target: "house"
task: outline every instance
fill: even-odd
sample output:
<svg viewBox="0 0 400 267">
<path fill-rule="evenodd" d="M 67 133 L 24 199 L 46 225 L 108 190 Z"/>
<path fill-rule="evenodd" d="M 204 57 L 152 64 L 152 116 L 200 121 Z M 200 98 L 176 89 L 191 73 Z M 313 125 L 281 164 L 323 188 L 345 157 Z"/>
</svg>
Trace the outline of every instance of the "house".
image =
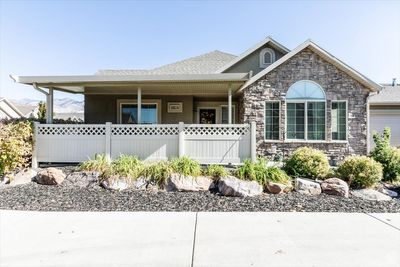
<svg viewBox="0 0 400 267">
<path fill-rule="evenodd" d="M 0 120 L 3 119 L 15 119 L 23 117 L 23 115 L 20 110 L 4 97 L 0 97 Z"/>
<path fill-rule="evenodd" d="M 269 36 L 237 57 L 220 51 L 215 51 L 149 70 L 100 70 L 95 75 L 79 76 L 10 76 L 17 82 L 29 85 L 46 94 L 48 103 L 47 126 L 41 124 L 38 133 L 50 135 L 62 133 L 64 141 L 71 133 L 79 130 L 65 130 L 64 126 L 48 126 L 52 121 L 53 90 L 85 95 L 85 122 L 88 128 L 81 131 L 101 133 L 124 134 L 125 141 L 108 139 L 105 150 L 108 154 L 112 145 L 111 157 L 121 153 L 137 154 L 144 158 L 158 159 L 178 155 L 189 155 L 203 162 L 237 163 L 248 157 L 254 159 L 256 154 L 269 156 L 290 154 L 298 147 L 309 146 L 324 150 L 334 163 L 348 155 L 365 155 L 370 147 L 368 127 L 369 99 L 380 90 L 380 86 L 309 40 L 290 50 Z M 178 145 L 160 140 L 172 131 Z M 146 138 L 151 135 L 157 135 L 150 148 Z M 86 154 L 98 152 L 95 148 L 88 148 Z M 111 128 L 103 129 L 106 122 L 111 122 Z M 44 144 L 48 148 L 54 145 Z"/>
<path fill-rule="evenodd" d="M 370 107 L 370 126 L 371 136 L 370 134 L 371 142 L 371 146 L 373 146 L 372 133 L 375 131 L 381 133 L 385 127 L 391 127 L 391 144 L 395 146 L 400 146 L 400 86 L 396 82 L 395 78 L 391 84 L 383 84 L 383 89 L 379 93 L 372 96 L 369 101 Z"/>
</svg>

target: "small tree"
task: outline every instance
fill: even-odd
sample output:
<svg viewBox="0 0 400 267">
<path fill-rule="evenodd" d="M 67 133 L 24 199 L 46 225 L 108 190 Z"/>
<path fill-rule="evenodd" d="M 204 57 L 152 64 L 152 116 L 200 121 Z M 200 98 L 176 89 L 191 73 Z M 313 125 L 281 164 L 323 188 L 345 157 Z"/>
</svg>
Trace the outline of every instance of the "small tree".
<svg viewBox="0 0 400 267">
<path fill-rule="evenodd" d="M 39 120 L 45 120 L 46 116 L 46 106 L 44 102 L 40 101 L 38 105 L 38 113 L 37 115 Z"/>
<path fill-rule="evenodd" d="M 373 139 L 375 144 L 375 148 L 371 152 L 371 157 L 378 162 L 382 164 L 383 168 L 383 181 L 395 181 L 400 179 L 400 150 L 390 145 L 390 141 L 391 133 L 390 128 L 386 127 L 381 135 L 375 131 L 373 134 Z"/>
</svg>

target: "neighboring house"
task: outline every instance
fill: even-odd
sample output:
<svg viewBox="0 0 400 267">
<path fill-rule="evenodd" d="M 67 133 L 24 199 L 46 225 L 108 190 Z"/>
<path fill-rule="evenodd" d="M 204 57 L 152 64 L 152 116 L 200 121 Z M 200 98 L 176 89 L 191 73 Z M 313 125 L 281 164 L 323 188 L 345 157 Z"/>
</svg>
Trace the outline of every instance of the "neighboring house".
<svg viewBox="0 0 400 267">
<path fill-rule="evenodd" d="M 382 90 L 377 94 L 371 97 L 369 102 L 370 104 L 370 117 L 371 145 L 373 145 L 372 135 L 374 131 L 381 133 L 385 127 L 391 127 L 391 144 L 395 146 L 400 146 L 400 85 L 396 85 L 396 80 L 394 80 L 392 84 L 384 84 Z"/>
<path fill-rule="evenodd" d="M 308 39 L 291 51 L 271 38 L 267 38 L 237 57 L 219 50 L 149 70 L 100 70 L 95 75 L 81 76 L 11 76 L 17 82 L 30 85 L 47 95 L 47 101 L 51 107 L 53 90 L 57 90 L 85 95 L 85 124 L 102 124 L 109 122 L 116 124 L 176 124 L 181 121 L 187 124 L 232 124 L 232 128 L 241 126 L 235 124 L 256 123 L 254 147 L 258 155 L 290 154 L 298 147 L 309 146 L 324 150 L 333 162 L 351 154 L 366 155 L 369 148 L 368 126 L 368 101 L 371 95 L 381 90 L 381 86 L 347 65 Z M 49 112 L 48 123 L 52 122 L 52 112 Z M 213 146 L 210 142 L 208 150 L 212 150 Z M 215 130 L 217 135 L 223 130 Z M 199 134 L 208 132 L 198 130 Z M 160 151 L 159 147 L 150 149 Z M 178 153 L 189 153 L 188 150 Z M 216 148 L 213 153 L 219 153 Z"/>
<path fill-rule="evenodd" d="M 0 97 L 0 119 L 15 119 L 19 118 L 24 117 L 22 112 L 15 106 L 9 101 L 5 98 L 4 97 Z"/>
</svg>

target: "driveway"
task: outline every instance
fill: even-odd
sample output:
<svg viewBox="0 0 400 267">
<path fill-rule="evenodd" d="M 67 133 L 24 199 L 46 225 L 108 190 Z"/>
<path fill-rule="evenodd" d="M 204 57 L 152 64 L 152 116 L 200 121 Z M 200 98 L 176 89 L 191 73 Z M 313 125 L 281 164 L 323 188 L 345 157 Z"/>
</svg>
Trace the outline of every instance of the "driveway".
<svg viewBox="0 0 400 267">
<path fill-rule="evenodd" d="M 0 266 L 142 266 L 285 266 L 325 266 L 400 267 L 400 214 L 328 213 L 224 213 L 157 212 L 46 212 L 0 211 Z"/>
</svg>

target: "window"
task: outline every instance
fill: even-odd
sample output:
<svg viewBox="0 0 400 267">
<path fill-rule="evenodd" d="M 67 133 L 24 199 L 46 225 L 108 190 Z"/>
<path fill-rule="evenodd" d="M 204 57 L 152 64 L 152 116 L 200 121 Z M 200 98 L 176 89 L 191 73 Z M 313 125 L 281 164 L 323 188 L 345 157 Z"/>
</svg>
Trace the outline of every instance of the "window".
<svg viewBox="0 0 400 267">
<path fill-rule="evenodd" d="M 228 106 L 224 105 L 222 105 L 221 108 L 221 123 L 224 124 L 228 124 Z M 232 123 L 236 122 L 235 121 L 235 106 L 232 105 Z"/>
<path fill-rule="evenodd" d="M 260 68 L 264 68 L 270 65 L 274 62 L 275 62 L 275 54 L 274 50 L 273 50 L 269 48 L 264 48 L 260 53 Z"/>
<path fill-rule="evenodd" d="M 126 124 L 136 124 L 138 123 L 137 116 L 137 104 L 121 104 L 121 123 Z M 157 104 L 143 104 L 142 102 L 141 109 L 141 123 L 144 124 L 157 124 Z"/>
<path fill-rule="evenodd" d="M 268 140 L 279 140 L 279 136 L 280 114 L 280 102 L 278 101 L 266 101 L 265 104 L 265 139 Z"/>
<path fill-rule="evenodd" d="M 325 94 L 322 88 L 317 83 L 310 81 L 304 80 L 302 81 L 298 81 L 289 88 L 286 96 L 287 106 L 287 139 L 318 140 L 325 140 L 325 128 L 326 123 L 325 108 Z"/>
<path fill-rule="evenodd" d="M 347 128 L 346 124 L 347 120 L 347 105 L 346 101 L 332 101 L 331 116 L 331 121 L 332 129 L 331 127 L 332 135 L 332 140 L 347 140 Z"/>
</svg>

